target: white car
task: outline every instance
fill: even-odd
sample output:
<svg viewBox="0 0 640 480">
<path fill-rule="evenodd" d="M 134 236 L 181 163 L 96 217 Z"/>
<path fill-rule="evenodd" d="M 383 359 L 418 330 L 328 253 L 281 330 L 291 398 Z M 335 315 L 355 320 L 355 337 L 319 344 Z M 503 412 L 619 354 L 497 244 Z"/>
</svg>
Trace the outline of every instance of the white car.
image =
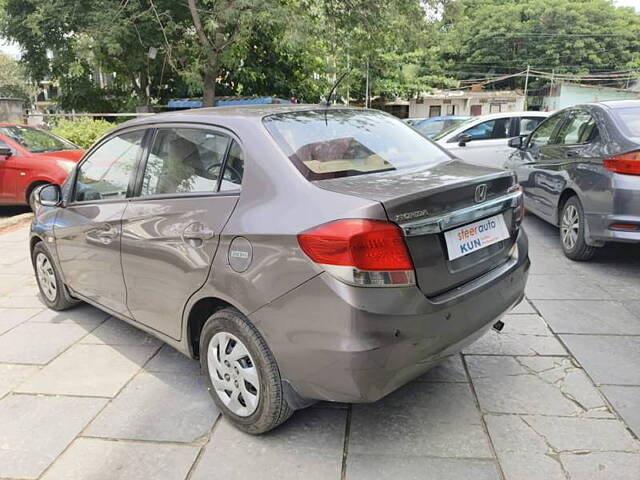
<svg viewBox="0 0 640 480">
<path fill-rule="evenodd" d="M 508 146 L 508 140 L 514 137 L 531 133 L 540 122 L 551 114 L 547 112 L 528 111 L 530 112 L 518 112 L 498 113 L 474 117 L 463 123 L 449 130 L 445 130 L 432 139 L 448 150 L 457 157 L 470 163 L 499 168 L 505 168 L 505 164 L 513 149 Z"/>
</svg>

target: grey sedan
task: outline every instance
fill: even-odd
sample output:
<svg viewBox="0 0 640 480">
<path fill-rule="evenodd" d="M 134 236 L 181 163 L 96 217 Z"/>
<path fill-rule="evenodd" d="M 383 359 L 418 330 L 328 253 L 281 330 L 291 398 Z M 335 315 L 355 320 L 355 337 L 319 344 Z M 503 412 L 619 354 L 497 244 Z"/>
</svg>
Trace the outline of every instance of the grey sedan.
<svg viewBox="0 0 640 480">
<path fill-rule="evenodd" d="M 515 172 L 524 190 L 527 210 L 559 227 L 562 245 L 565 255 L 574 260 L 589 260 L 605 242 L 640 242 L 640 101 L 611 101 L 576 106 L 559 111 L 540 124 L 529 137 L 512 139 L 509 144 L 517 149 L 506 165 Z"/>
<path fill-rule="evenodd" d="M 235 425 L 250 433 L 263 433 L 284 421 L 296 410 L 317 401 L 368 402 L 380 399 L 478 338 L 522 298 L 529 267 L 527 237 L 520 227 L 523 211 L 520 188 L 511 173 L 462 163 L 400 121 L 379 111 L 313 106 L 264 106 L 205 109 L 148 117 L 123 124 L 93 145 L 63 187 L 47 186 L 37 193 L 41 206 L 32 225 L 30 249 L 42 297 L 51 309 L 63 310 L 83 300 L 154 335 L 201 363 L 214 402 Z"/>
</svg>

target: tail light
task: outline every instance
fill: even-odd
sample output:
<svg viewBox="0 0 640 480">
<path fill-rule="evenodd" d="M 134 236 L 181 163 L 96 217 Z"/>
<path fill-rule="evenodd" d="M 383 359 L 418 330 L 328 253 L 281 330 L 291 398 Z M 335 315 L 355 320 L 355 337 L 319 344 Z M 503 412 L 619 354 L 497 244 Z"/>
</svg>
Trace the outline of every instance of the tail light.
<svg viewBox="0 0 640 480">
<path fill-rule="evenodd" d="M 362 219 L 344 219 L 317 226 L 298 235 L 298 241 L 301 248 L 310 259 L 324 267 L 327 272 L 345 283 L 360 286 L 403 286 L 415 284 L 415 275 L 413 265 L 405 243 L 403 233 L 397 225 L 385 221 Z"/>
<path fill-rule="evenodd" d="M 523 193 L 523 189 L 518 183 L 509 188 L 508 193 L 517 192 L 521 192 L 518 198 L 518 202 L 514 210 L 514 215 L 515 225 L 519 228 L 524 218 L 525 214 L 524 197 Z"/>
<path fill-rule="evenodd" d="M 604 159 L 604 166 L 609 170 L 616 173 L 632 175 L 640 175 L 640 150 L 628 153 L 617 155 Z"/>
</svg>

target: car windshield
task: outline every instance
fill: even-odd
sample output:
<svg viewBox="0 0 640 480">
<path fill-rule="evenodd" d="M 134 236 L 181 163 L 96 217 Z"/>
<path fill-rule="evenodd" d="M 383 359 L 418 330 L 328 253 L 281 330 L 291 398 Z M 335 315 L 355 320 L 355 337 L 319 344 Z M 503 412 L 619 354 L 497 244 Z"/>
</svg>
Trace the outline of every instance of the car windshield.
<svg viewBox="0 0 640 480">
<path fill-rule="evenodd" d="M 426 166 L 450 160 L 448 155 L 416 131 L 399 120 L 384 113 L 369 110 L 343 109 L 329 109 L 294 112 L 272 115 L 265 118 L 264 123 L 267 129 L 288 157 L 308 180 L 317 180 L 366 174 L 370 173 Z"/>
<path fill-rule="evenodd" d="M 457 129 L 468 125 L 477 120 L 477 116 L 460 122 L 450 127 L 444 129 L 431 139 L 435 141 L 439 140 L 447 135 Z"/>
<path fill-rule="evenodd" d="M 78 149 L 79 147 L 63 139 L 45 131 L 36 128 L 23 126 L 6 126 L 0 128 L 0 134 L 4 135 L 19 144 L 32 153 L 41 153 L 57 151 Z"/>
<path fill-rule="evenodd" d="M 640 107 L 628 107 L 626 108 L 619 108 L 614 110 L 616 114 L 628 131 L 630 132 L 631 136 L 640 137 Z"/>
</svg>

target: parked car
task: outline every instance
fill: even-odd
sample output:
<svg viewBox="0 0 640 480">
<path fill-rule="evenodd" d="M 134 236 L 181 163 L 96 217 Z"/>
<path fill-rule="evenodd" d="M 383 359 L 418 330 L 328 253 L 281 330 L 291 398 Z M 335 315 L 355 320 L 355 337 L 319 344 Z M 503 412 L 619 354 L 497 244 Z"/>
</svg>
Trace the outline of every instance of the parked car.
<svg viewBox="0 0 640 480">
<path fill-rule="evenodd" d="M 464 116 L 439 116 L 435 117 L 418 119 L 410 119 L 406 121 L 408 123 L 429 138 L 433 138 L 444 130 L 454 128 L 472 117 Z"/>
<path fill-rule="evenodd" d="M 293 411 L 317 401 L 370 402 L 380 399 L 478 338 L 522 298 L 529 267 L 527 238 L 520 226 L 523 211 L 520 188 L 511 173 L 462 163 L 394 117 L 375 110 L 330 107 L 271 106 L 200 109 L 142 118 L 124 124 L 94 145 L 62 188 L 52 184 L 39 190 L 40 208 L 31 228 L 31 255 L 43 300 L 51 309 L 67 309 L 81 299 L 154 335 L 201 363 L 215 404 L 234 424 L 250 433 L 263 433 L 287 419 Z"/>
<path fill-rule="evenodd" d="M 508 142 L 509 138 L 530 133 L 550 113 L 542 112 L 511 112 L 491 114 L 473 118 L 448 130 L 444 130 L 432 139 L 458 157 L 467 162 L 497 168 L 503 168 L 511 151 Z"/>
<path fill-rule="evenodd" d="M 538 126 L 530 136 L 514 138 L 509 142 L 516 150 L 506 165 L 515 172 L 527 198 L 527 209 L 547 221 L 559 227 L 563 251 L 572 260 L 589 260 L 605 242 L 640 242 L 640 101 L 613 101 L 576 106 L 560 110 Z"/>
<path fill-rule="evenodd" d="M 64 139 L 41 129 L 24 125 L 0 124 L 0 205 L 17 205 L 28 204 L 35 210 L 33 193 L 37 187 L 48 184 L 62 185 L 71 170 L 80 159 L 84 152 L 79 147 Z"/>
</svg>

